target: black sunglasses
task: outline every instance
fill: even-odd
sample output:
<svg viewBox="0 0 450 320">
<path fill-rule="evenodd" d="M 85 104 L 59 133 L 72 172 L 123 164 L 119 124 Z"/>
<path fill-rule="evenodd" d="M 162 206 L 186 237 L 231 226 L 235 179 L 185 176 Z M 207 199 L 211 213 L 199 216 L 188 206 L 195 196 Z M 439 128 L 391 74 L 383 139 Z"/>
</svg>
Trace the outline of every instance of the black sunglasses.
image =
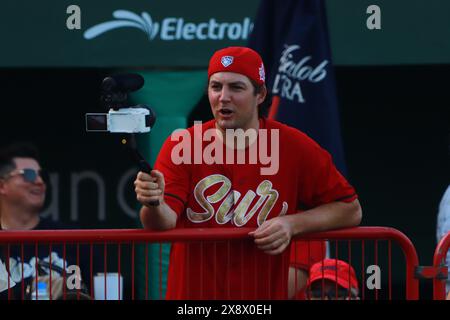
<svg viewBox="0 0 450 320">
<path fill-rule="evenodd" d="M 327 297 L 330 300 L 340 299 L 353 298 L 354 296 L 348 289 L 342 288 L 340 287 L 336 289 L 329 289 L 328 291 L 324 291 L 321 289 L 312 289 L 308 291 L 309 295 L 310 298 L 319 299 L 323 299 Z"/>
<path fill-rule="evenodd" d="M 45 183 L 47 180 L 48 182 L 47 175 L 44 170 L 40 169 L 41 170 L 37 170 L 29 168 L 24 168 L 11 173 L 6 176 L 5 178 L 7 178 L 18 175 L 22 175 L 25 181 L 27 182 L 34 183 L 36 180 L 39 175 Z"/>
</svg>

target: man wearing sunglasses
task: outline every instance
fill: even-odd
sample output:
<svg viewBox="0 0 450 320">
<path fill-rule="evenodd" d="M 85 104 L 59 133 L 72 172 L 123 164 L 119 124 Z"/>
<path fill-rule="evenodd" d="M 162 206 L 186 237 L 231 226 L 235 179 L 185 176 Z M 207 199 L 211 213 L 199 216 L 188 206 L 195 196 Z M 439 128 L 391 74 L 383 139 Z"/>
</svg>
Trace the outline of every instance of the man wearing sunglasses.
<svg viewBox="0 0 450 320">
<path fill-rule="evenodd" d="M 65 225 L 40 216 L 46 197 L 46 179 L 41 167 L 37 149 L 32 145 L 23 143 L 6 146 L 0 150 L 0 226 L 2 230 L 39 230 L 74 229 L 74 227 Z M 25 244 L 22 249 L 20 244 L 11 244 L 7 249 L 5 245 L 0 246 L 0 257 L 5 262 L 9 260 L 9 271 L 11 278 L 16 284 L 12 290 L 3 291 L 0 295 L 0 299 L 32 299 L 33 297 L 30 291 L 37 271 L 40 277 L 48 276 L 48 268 L 39 267 L 51 261 L 53 271 L 72 265 L 78 265 L 81 270 L 82 279 L 89 287 L 89 254 L 85 254 L 84 247 L 80 249 L 80 257 L 78 261 L 75 246 L 68 245 L 64 248 L 59 244 L 52 245 L 51 259 L 48 245 L 39 245 L 37 254 L 38 262 L 36 267 L 36 249 L 34 244 Z M 96 260 L 93 267 L 98 271 L 100 267 Z M 24 286 L 19 282 L 24 281 Z M 53 299 L 59 298 L 53 295 Z"/>
<path fill-rule="evenodd" d="M 46 193 L 46 183 L 44 182 L 42 170 L 39 161 L 37 151 L 30 146 L 17 146 L 16 150 L 12 147 L 6 148 L 0 158 L 0 208 L 1 216 L 0 220 L 2 229 L 23 230 L 33 229 L 39 224 L 40 220 L 39 214 L 43 207 Z"/>
</svg>

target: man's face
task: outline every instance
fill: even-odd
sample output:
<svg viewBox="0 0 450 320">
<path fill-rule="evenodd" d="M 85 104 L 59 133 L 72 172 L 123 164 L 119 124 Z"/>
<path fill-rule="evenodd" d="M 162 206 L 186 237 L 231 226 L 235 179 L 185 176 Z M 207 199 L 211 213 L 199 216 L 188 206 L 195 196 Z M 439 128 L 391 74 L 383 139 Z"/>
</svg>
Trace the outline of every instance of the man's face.
<svg viewBox="0 0 450 320">
<path fill-rule="evenodd" d="M 27 169 L 32 169 L 38 172 L 41 168 L 38 162 L 31 158 L 14 158 L 14 162 L 17 167 L 8 174 L 6 179 L 2 179 L 0 183 L 0 193 L 2 200 L 16 206 L 23 206 L 25 209 L 38 211 L 43 207 L 45 199 L 46 186 L 41 176 L 38 175 L 34 182 L 27 181 L 21 173 L 20 175 L 20 170 Z"/>
<path fill-rule="evenodd" d="M 220 130 L 232 129 L 236 129 L 240 128 L 244 130 L 251 128 L 256 128 L 258 124 L 258 105 L 263 102 L 266 94 L 265 90 L 255 95 L 253 86 L 249 79 L 245 76 L 237 73 L 229 72 L 219 72 L 211 75 L 208 86 L 208 95 L 213 115 Z"/>
</svg>

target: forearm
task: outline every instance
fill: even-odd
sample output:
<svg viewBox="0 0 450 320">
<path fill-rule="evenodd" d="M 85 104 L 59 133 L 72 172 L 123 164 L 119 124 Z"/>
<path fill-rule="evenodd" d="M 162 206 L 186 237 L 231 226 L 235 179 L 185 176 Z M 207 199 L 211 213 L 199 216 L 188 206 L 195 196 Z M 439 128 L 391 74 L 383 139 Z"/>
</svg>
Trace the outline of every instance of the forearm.
<svg viewBox="0 0 450 320">
<path fill-rule="evenodd" d="M 340 202 L 334 202 L 322 205 L 300 213 L 286 216 L 292 226 L 293 234 L 294 235 L 316 232 L 331 230 L 356 226 L 360 224 L 362 216 L 362 211 L 358 199 L 350 203 Z"/>
<path fill-rule="evenodd" d="M 159 206 L 154 206 L 146 207 L 148 206 L 143 206 L 140 211 L 140 218 L 144 229 L 159 230 L 167 230 L 175 228 L 176 225 L 177 215 L 165 202 L 161 202 Z"/>
</svg>

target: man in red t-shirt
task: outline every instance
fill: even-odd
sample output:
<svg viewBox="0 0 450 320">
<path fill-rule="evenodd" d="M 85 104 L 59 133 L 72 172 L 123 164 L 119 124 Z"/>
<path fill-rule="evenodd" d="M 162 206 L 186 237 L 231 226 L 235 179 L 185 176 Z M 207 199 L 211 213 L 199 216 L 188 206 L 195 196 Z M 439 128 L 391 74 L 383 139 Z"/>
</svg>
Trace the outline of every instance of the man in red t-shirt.
<svg viewBox="0 0 450 320">
<path fill-rule="evenodd" d="M 290 239 L 295 235 L 359 225 L 361 218 L 361 209 L 354 189 L 335 168 L 330 155 L 311 139 L 297 129 L 258 116 L 258 107 L 266 97 L 264 66 L 261 57 L 253 50 L 243 47 L 230 47 L 216 51 L 210 60 L 208 71 L 208 95 L 214 120 L 174 133 L 164 143 L 156 161 L 155 168 L 150 175 L 140 172 L 134 182 L 138 201 L 143 204 L 140 214 L 141 221 L 145 229 L 164 230 L 175 228 L 219 228 L 254 227 L 247 241 L 233 241 L 193 243 L 176 243 L 172 245 L 169 267 L 167 299 L 287 299 Z M 149 205 L 156 200 L 160 201 L 158 206 Z"/>
</svg>

